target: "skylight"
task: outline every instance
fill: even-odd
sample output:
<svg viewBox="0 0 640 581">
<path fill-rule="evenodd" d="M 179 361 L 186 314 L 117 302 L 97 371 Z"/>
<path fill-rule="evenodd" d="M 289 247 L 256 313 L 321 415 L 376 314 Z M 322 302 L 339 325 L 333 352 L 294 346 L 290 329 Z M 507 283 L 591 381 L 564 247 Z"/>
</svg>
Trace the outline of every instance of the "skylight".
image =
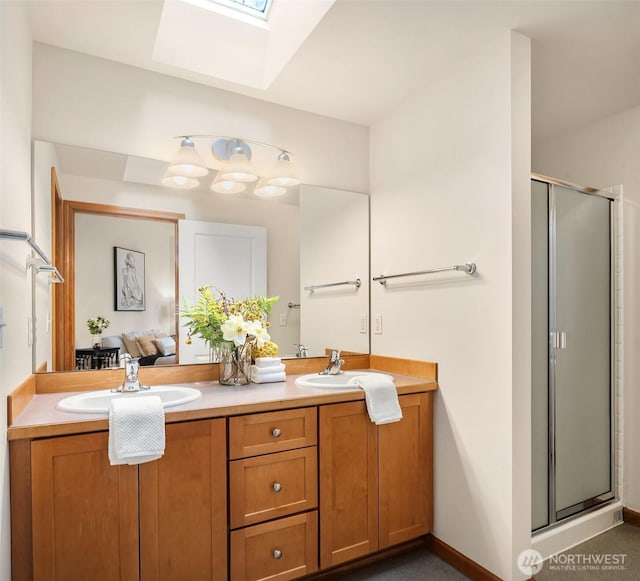
<svg viewBox="0 0 640 581">
<path fill-rule="evenodd" d="M 272 0 L 208 0 L 210 1 L 223 6 L 237 10 L 266 20 L 267 19 L 270 6 Z"/>
</svg>

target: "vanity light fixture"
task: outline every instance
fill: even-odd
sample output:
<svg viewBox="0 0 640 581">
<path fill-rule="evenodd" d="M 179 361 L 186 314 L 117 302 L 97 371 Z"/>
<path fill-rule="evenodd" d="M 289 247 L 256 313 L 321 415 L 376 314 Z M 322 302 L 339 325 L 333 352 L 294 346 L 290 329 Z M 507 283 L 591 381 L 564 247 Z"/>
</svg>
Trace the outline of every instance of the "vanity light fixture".
<svg viewBox="0 0 640 581">
<path fill-rule="evenodd" d="M 199 186 L 199 180 L 194 178 L 182 175 L 174 174 L 167 172 L 162 179 L 162 184 L 173 188 L 182 189 L 191 189 L 195 188 Z"/>
<path fill-rule="evenodd" d="M 170 174 L 193 178 L 200 177 L 207 175 L 209 170 L 199 154 L 196 150 L 193 142 L 189 137 L 185 136 L 181 142 L 179 151 L 173 161 L 169 164 L 168 171 Z"/>
<path fill-rule="evenodd" d="M 243 192 L 246 188 L 246 184 L 227 179 L 223 179 L 219 171 L 218 175 L 209 188 L 214 192 L 224 194 L 234 194 Z"/>
<path fill-rule="evenodd" d="M 279 197 L 287 192 L 286 188 L 278 185 L 273 185 L 263 178 L 258 183 L 254 191 L 255 195 L 266 198 Z"/>
<path fill-rule="evenodd" d="M 259 197 L 275 197 L 286 193 L 286 188 L 298 185 L 302 182 L 295 176 L 291 164 L 291 152 L 275 145 L 253 140 L 213 135 L 184 135 L 178 137 L 181 141 L 180 149 L 175 159 L 170 162 L 168 170 L 162 181 L 164 185 L 184 189 L 196 188 L 200 183 L 197 178 L 205 176 L 208 172 L 205 163 L 195 149 L 194 140 L 205 139 L 212 139 L 211 149 L 213 157 L 222 164 L 216 177 L 210 187 L 212 191 L 225 194 L 239 193 L 246 190 L 248 184 L 259 181 L 253 192 Z M 251 162 L 252 152 L 249 144 L 274 149 L 279 152 L 275 163 L 268 176 L 260 177 Z"/>
<path fill-rule="evenodd" d="M 282 151 L 278 156 L 274 169 L 272 171 L 272 177 L 268 178 L 268 184 L 275 186 L 288 187 L 299 185 L 301 182 L 295 175 L 293 171 L 289 154 L 287 151 Z"/>
</svg>

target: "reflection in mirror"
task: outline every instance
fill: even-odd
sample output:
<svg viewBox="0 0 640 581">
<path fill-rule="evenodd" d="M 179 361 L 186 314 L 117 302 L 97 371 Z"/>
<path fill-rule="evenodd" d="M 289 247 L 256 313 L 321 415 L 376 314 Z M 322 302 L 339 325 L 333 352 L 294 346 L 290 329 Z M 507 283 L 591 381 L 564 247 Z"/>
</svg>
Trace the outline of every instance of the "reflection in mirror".
<svg viewBox="0 0 640 581">
<path fill-rule="evenodd" d="M 186 220 L 264 227 L 267 235 L 267 294 L 281 297 L 272 310 L 270 332 L 283 357 L 295 357 L 302 343 L 308 356 L 324 355 L 324 348 L 336 347 L 348 352 L 368 352 L 369 346 L 366 321 L 368 317 L 368 195 L 302 185 L 280 198 L 264 200 L 248 194 L 230 195 L 212 193 L 207 184 L 187 192 L 158 185 L 166 169 L 166 162 L 43 142 L 34 142 L 33 194 L 34 228 L 37 240 L 51 240 L 51 167 L 55 167 L 62 197 L 68 205 L 77 202 L 185 215 Z M 68 335 L 74 349 L 89 346 L 92 340 L 86 322 L 89 317 L 104 316 L 111 322 L 103 337 L 157 330 L 177 336 L 181 326 L 177 315 L 182 298 L 172 272 L 180 279 L 179 269 L 174 269 L 175 241 L 169 225 L 146 220 L 76 211 L 73 227 L 64 226 L 64 238 L 75 237 L 75 254 L 61 263 L 64 270 L 72 260 L 76 262 L 74 324 Z M 115 308 L 113 247 L 128 248 L 143 253 L 146 260 L 145 277 L 146 307 L 145 311 L 120 311 Z M 38 284 L 34 290 L 35 345 L 34 350 L 34 371 L 56 370 L 51 353 L 64 347 L 54 343 L 51 329 L 63 318 L 52 308 L 51 287 Z M 335 291 L 309 293 L 301 288 L 314 282 L 341 277 L 354 271 L 364 284 L 355 294 Z M 310 278 L 319 280 L 301 280 L 301 265 Z M 179 340 L 177 362 L 181 359 Z M 350 227 L 348 236 L 344 229 L 348 223 Z M 306 249 L 301 259 L 301 246 Z M 201 281 L 214 285 L 217 281 Z"/>
</svg>

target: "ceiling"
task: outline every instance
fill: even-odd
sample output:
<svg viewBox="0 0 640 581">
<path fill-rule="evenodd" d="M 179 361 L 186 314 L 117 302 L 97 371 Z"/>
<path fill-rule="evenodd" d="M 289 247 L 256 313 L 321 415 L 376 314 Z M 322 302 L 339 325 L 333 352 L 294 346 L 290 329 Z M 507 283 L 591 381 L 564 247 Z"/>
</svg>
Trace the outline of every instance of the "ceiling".
<svg viewBox="0 0 640 581">
<path fill-rule="evenodd" d="M 34 40 L 143 68 L 292 107 L 368 126 L 385 116 L 417 88 L 434 79 L 506 31 L 514 29 L 532 39 L 533 93 L 533 137 L 535 142 L 640 104 L 640 0 L 619 2 L 607 0 L 584 2 L 576 0 L 499 1 L 359 0 L 275 0 L 286 9 L 288 3 L 299 12 L 302 1 L 317 16 L 318 24 L 299 28 L 295 47 L 286 54 L 281 50 L 278 72 L 260 85 L 223 79 L 224 72 L 208 71 L 194 65 L 208 59 L 233 63 L 234 55 L 246 63 L 252 44 L 238 33 L 238 50 L 209 50 L 207 41 L 225 34 L 224 22 L 211 22 L 208 35 L 167 26 L 167 10 L 179 0 L 138 0 L 29 0 Z M 169 63 L 156 47 L 181 44 L 193 49 L 180 51 L 180 59 L 174 51 Z M 206 0 L 187 0 L 191 4 L 201 4 Z"/>
</svg>

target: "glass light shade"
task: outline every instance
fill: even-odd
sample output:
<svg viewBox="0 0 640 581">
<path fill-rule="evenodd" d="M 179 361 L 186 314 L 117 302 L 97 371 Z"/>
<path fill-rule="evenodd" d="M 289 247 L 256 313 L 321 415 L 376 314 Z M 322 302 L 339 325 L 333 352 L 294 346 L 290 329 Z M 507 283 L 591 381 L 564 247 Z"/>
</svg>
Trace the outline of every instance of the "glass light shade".
<svg viewBox="0 0 640 581">
<path fill-rule="evenodd" d="M 230 180 L 236 182 L 252 182 L 257 180 L 258 176 L 246 156 L 240 153 L 233 153 L 227 162 L 220 172 L 221 179 L 226 180 Z"/>
<path fill-rule="evenodd" d="M 268 183 L 264 180 L 260 180 L 260 183 L 256 187 L 254 191 L 255 195 L 262 197 L 269 198 L 281 196 L 287 192 L 286 188 L 280 186 L 272 185 Z"/>
<path fill-rule="evenodd" d="M 195 149 L 193 142 L 188 137 L 182 140 L 180 148 L 176 156 L 170 163 L 168 169 L 170 173 L 187 177 L 201 177 L 208 174 L 208 170 L 204 162 L 201 157 Z"/>
<path fill-rule="evenodd" d="M 216 193 L 225 194 L 234 194 L 243 192 L 246 188 L 246 184 L 230 180 L 220 179 L 216 179 L 211 185 L 210 189 Z"/>
<path fill-rule="evenodd" d="M 181 189 L 191 189 L 195 188 L 199 186 L 199 180 L 189 177 L 167 173 L 161 180 L 163 185 L 174 188 Z"/>
<path fill-rule="evenodd" d="M 282 152 L 278 157 L 276 163 L 270 173 L 271 177 L 267 180 L 268 184 L 276 186 L 287 187 L 295 186 L 300 184 L 301 180 L 296 177 L 293 170 L 289 156 L 286 152 Z"/>
</svg>

